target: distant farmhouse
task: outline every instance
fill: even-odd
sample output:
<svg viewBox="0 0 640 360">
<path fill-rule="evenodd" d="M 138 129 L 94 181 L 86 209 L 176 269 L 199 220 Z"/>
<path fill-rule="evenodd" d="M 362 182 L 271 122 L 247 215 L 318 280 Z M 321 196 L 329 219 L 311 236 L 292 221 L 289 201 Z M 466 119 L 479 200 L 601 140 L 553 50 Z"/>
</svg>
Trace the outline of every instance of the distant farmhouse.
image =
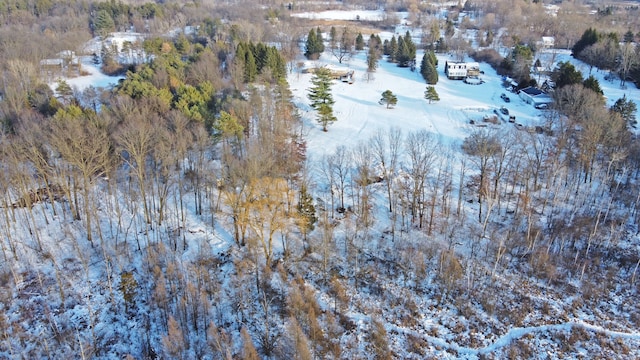
<svg viewBox="0 0 640 360">
<path fill-rule="evenodd" d="M 330 76 L 334 79 L 339 80 L 343 82 L 347 82 L 351 84 L 354 82 L 354 70 L 342 67 L 330 66 L 324 66 L 321 68 L 325 68 L 329 70 Z M 313 68 L 302 69 L 302 73 L 315 73 L 317 68 L 313 67 Z"/>
<path fill-rule="evenodd" d="M 475 62 L 451 62 L 447 61 L 445 64 L 445 73 L 449 79 L 456 80 L 463 80 L 469 77 L 478 77 L 480 74 L 480 70 L 479 63 Z"/>
<path fill-rule="evenodd" d="M 40 74 L 45 79 L 52 80 L 60 76 L 79 76 L 82 70 L 80 58 L 76 55 L 74 51 L 66 50 L 57 54 L 57 58 L 44 59 L 40 61 Z"/>
<path fill-rule="evenodd" d="M 537 42 L 537 46 L 542 49 L 550 49 L 555 47 L 555 38 L 553 37 L 547 36 L 543 36 L 540 41 Z"/>
</svg>

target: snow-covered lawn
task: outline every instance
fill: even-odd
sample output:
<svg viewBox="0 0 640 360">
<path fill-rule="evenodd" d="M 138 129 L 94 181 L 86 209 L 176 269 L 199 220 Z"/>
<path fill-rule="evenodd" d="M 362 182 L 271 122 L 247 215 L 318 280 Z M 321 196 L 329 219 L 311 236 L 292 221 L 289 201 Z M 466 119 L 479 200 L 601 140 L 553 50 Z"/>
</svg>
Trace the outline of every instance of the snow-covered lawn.
<svg viewBox="0 0 640 360">
<path fill-rule="evenodd" d="M 444 144 L 460 143 L 476 125 L 470 125 L 470 119 L 476 123 L 481 122 L 484 115 L 489 115 L 502 106 L 507 106 L 511 114 L 516 115 L 516 121 L 524 125 L 536 125 L 543 121 L 542 116 L 543 112 L 520 100 L 516 94 L 508 93 L 512 100 L 508 105 L 500 98 L 501 94 L 507 92 L 503 86 L 501 77 L 487 64 L 481 64 L 483 84 L 477 85 L 467 84 L 460 80 L 449 80 L 444 73 L 444 62 L 450 59 L 445 55 L 438 55 L 439 82 L 435 87 L 441 100 L 430 104 L 423 98 L 427 85 L 418 71 L 413 72 L 408 68 L 400 68 L 382 58 L 372 81 L 366 81 L 365 53 L 359 53 L 348 63 L 341 66 L 348 66 L 355 71 L 355 82 L 351 84 L 338 81 L 333 82 L 334 112 L 338 120 L 330 126 L 328 132 L 323 132 L 315 120 L 315 113 L 309 106 L 307 95 L 312 74 L 293 74 L 289 76 L 289 81 L 294 97 L 294 101 L 300 110 L 307 130 L 308 149 L 310 156 L 318 156 L 332 151 L 339 145 L 351 146 L 368 139 L 380 129 L 384 130 L 395 127 L 407 132 L 420 129 L 425 129 L 437 135 Z M 378 103 L 384 90 L 391 90 L 398 98 L 398 103 L 394 108 L 388 109 Z M 317 62 L 317 66 L 337 65 L 337 61 L 324 53 Z M 506 127 L 515 125 L 503 122 L 499 126 Z M 422 53 L 418 53 L 418 59 L 422 59 Z"/>
<path fill-rule="evenodd" d="M 353 11 L 331 10 L 319 12 L 309 12 L 295 13 L 290 16 L 311 19 L 318 20 L 316 19 L 329 20 L 349 20 L 353 21 L 356 20 L 379 21 L 384 18 L 384 12 L 381 10 L 371 10 Z"/>
<path fill-rule="evenodd" d="M 444 144 L 459 143 L 468 135 L 475 125 L 470 125 L 470 120 L 480 123 L 484 115 L 491 115 L 502 106 L 507 107 L 510 114 L 516 116 L 516 123 L 526 126 L 541 125 L 544 121 L 544 112 L 521 100 L 517 94 L 508 92 L 503 86 L 503 79 L 486 63 L 481 64 L 483 85 L 471 85 L 459 80 L 449 80 L 444 73 L 444 62 L 452 59 L 446 54 L 437 54 L 439 81 L 435 86 L 441 101 L 430 104 L 424 98 L 426 83 L 418 71 L 413 72 L 407 68 L 400 68 L 382 58 L 371 82 L 366 80 L 366 53 L 360 52 L 347 63 L 340 64 L 328 53 L 323 54 L 314 66 L 345 66 L 355 71 L 355 82 L 351 84 L 338 81 L 333 82 L 334 112 L 338 120 L 330 126 L 328 132 L 323 132 L 315 120 L 315 112 L 309 106 L 307 95 L 312 74 L 291 74 L 288 79 L 294 96 L 294 101 L 300 110 L 307 132 L 308 150 L 311 157 L 333 152 L 338 145 L 351 146 L 368 139 L 380 129 L 399 128 L 406 132 L 421 129 L 425 129 L 437 135 Z M 592 74 L 598 79 L 607 99 L 607 106 L 611 106 L 616 100 L 624 95 L 629 99 L 640 100 L 640 91 L 631 83 L 627 83 L 627 89 L 620 89 L 619 80 L 608 81 L 604 78 L 607 73 L 593 69 Z M 588 66 L 570 56 L 570 52 L 555 50 L 555 65 L 560 61 L 570 61 L 588 77 Z M 378 103 L 384 90 L 390 90 L 399 98 L 395 108 L 389 109 Z M 499 96 L 505 92 L 512 100 L 506 104 Z M 497 127 L 507 127 L 515 125 L 502 121 Z M 543 58 L 553 56 L 552 51 L 539 54 Z M 418 53 L 418 65 L 424 54 Z M 640 110 L 636 118 L 640 119 Z"/>
<path fill-rule="evenodd" d="M 124 78 L 124 76 L 110 76 L 102 73 L 98 65 L 92 64 L 92 56 L 81 56 L 82 66 L 82 71 L 87 74 L 87 75 L 64 79 L 71 87 L 77 90 L 82 91 L 90 86 L 97 88 L 101 88 L 108 89 L 115 85 L 119 80 Z M 55 82 L 49 85 L 55 90 L 57 83 Z"/>
</svg>

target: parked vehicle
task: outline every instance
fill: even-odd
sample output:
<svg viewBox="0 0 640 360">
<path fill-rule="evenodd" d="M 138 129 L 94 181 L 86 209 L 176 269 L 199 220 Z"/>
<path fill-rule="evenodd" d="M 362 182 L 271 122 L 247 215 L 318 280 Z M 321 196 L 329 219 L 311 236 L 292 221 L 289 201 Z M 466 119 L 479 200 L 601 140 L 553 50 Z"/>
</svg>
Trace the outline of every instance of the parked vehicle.
<svg viewBox="0 0 640 360">
<path fill-rule="evenodd" d="M 536 104 L 535 107 L 537 109 L 546 109 L 548 108 L 548 104 L 546 103 L 539 103 L 541 104 Z"/>
<path fill-rule="evenodd" d="M 510 98 L 505 94 L 503 92 L 500 96 L 500 98 L 504 101 L 508 103 L 510 102 Z"/>
<path fill-rule="evenodd" d="M 503 106 L 503 107 L 500 108 L 500 112 L 505 115 L 509 115 L 509 112 L 507 108 Z"/>
</svg>

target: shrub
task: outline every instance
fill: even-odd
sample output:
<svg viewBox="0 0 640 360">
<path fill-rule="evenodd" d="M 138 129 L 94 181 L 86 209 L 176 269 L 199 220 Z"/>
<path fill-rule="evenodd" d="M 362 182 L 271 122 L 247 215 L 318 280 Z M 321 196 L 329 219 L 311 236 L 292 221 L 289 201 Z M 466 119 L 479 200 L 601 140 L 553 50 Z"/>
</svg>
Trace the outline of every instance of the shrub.
<svg viewBox="0 0 640 360">
<path fill-rule="evenodd" d="M 498 69 L 500 65 L 503 60 L 503 58 L 496 50 L 492 49 L 482 49 L 474 52 L 470 55 L 475 61 L 480 62 L 485 62 L 489 64 L 493 69 Z"/>
<path fill-rule="evenodd" d="M 425 348 L 429 347 L 428 346 L 428 342 L 424 339 L 412 334 L 408 334 L 407 337 L 408 350 L 409 352 L 423 356 L 426 354 Z"/>
</svg>

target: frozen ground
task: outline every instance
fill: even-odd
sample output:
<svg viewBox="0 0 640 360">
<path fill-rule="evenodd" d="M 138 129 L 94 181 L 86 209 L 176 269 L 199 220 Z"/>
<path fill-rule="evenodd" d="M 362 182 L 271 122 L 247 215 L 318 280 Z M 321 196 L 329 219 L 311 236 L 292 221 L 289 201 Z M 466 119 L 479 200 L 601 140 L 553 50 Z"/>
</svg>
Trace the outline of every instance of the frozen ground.
<svg viewBox="0 0 640 360">
<path fill-rule="evenodd" d="M 624 87 L 620 86 L 620 80 L 615 74 L 612 78 L 608 78 L 609 71 L 604 71 L 594 67 L 590 70 L 590 66 L 579 60 L 571 56 L 571 50 L 548 49 L 542 51 L 537 54 L 543 64 L 552 60 L 550 59 L 555 59 L 554 65 L 561 61 L 565 62 L 569 61 L 574 65 L 577 70 L 581 71 L 583 78 L 593 75 L 598 80 L 606 98 L 606 102 L 608 107 L 612 106 L 616 100 L 626 95 L 627 99 L 635 101 L 638 106 L 638 110 L 636 114 L 636 119 L 640 119 L 640 91 L 634 83 L 627 81 Z"/>
<path fill-rule="evenodd" d="M 430 104 L 423 98 L 426 85 L 420 74 L 381 60 L 372 80 L 366 81 L 365 53 L 360 53 L 344 65 L 356 71 L 354 84 L 335 82 L 333 88 L 337 122 L 330 126 L 328 132 L 323 132 L 315 120 L 315 115 L 306 96 L 312 74 L 291 73 L 288 80 L 304 123 L 309 159 L 315 159 L 334 152 L 337 146 L 342 145 L 352 148 L 360 142 L 366 141 L 378 130 L 396 126 L 405 133 L 415 130 L 425 129 L 438 135 L 442 142 L 457 147 L 473 128 L 469 121 L 477 121 L 505 104 L 516 117 L 516 121 L 526 126 L 536 125 L 543 121 L 543 111 L 537 110 L 503 88 L 501 78 L 487 64 L 481 64 L 484 83 L 480 85 L 467 85 L 463 81 L 447 80 L 442 69 L 448 55 L 439 55 L 439 81 L 436 87 L 442 101 Z M 586 323 L 589 315 L 579 314 L 568 319 L 530 319 L 524 326 L 505 329 L 498 326 L 477 334 L 481 342 L 480 346 L 463 345 L 457 336 L 468 336 L 471 331 L 466 328 L 457 333 L 453 325 L 464 321 L 454 306 L 435 304 L 432 294 L 427 293 L 416 298 L 420 309 L 419 330 L 390 323 L 386 326 L 389 333 L 397 334 L 418 333 L 428 340 L 431 352 L 441 354 L 441 358 L 454 358 L 442 350 L 451 350 L 460 358 L 477 359 L 483 355 L 492 353 L 523 337 L 536 337 L 532 341 L 540 350 L 555 341 L 549 334 L 555 332 L 569 332 L 576 327 L 609 337 L 628 339 L 631 344 L 637 344 L 640 337 L 636 332 L 612 331 L 608 325 L 597 326 Z M 109 301 L 105 294 L 90 294 L 96 282 L 105 280 L 103 272 L 97 266 L 85 282 L 74 283 L 87 297 L 91 296 L 96 307 L 97 331 L 114 333 L 113 338 L 131 337 L 131 344 L 143 343 L 144 339 L 130 328 L 141 325 L 130 322 L 122 313 L 113 319 L 107 310 Z M 217 223 L 215 230 L 203 219 L 194 215 L 193 209 L 189 209 L 185 235 L 190 250 L 182 255 L 186 263 L 197 258 L 200 248 L 215 254 L 226 251 L 233 242 L 232 236 L 225 230 L 223 222 Z M 65 234 L 54 231 L 56 224 L 49 225 L 42 223 L 44 241 L 56 252 L 65 251 L 74 255 L 72 239 L 83 237 L 81 231 Z M 85 61 L 85 69 L 90 75 L 67 80 L 72 86 L 82 89 L 88 86 L 107 87 L 117 82 L 118 78 L 104 76 L 92 63 Z M 625 93 L 629 99 L 640 99 L 640 92 L 630 83 L 626 89 L 620 89 L 617 81 L 604 81 L 604 73 L 595 71 L 610 105 Z M 348 313 L 361 330 L 365 328 L 370 315 L 365 312 L 367 299 L 362 295 L 354 302 L 363 300 Z M 388 109 L 378 103 L 382 92 L 389 89 L 399 97 L 395 108 Z M 144 267 L 142 256 L 137 256 L 132 263 L 113 263 L 117 271 Z M 585 67 L 564 52 L 555 52 L 556 61 L 571 60 L 586 75 Z M 385 284 L 387 290 L 394 295 L 403 294 L 401 280 Z M 340 65 L 330 55 L 324 54 L 314 65 Z M 86 318 L 87 307 L 79 306 L 73 313 L 73 320 Z M 499 97 L 505 91 L 512 101 L 507 105 Z M 563 306 L 571 300 L 563 298 L 559 302 L 559 311 L 564 311 Z M 558 358 L 558 355 L 541 353 L 538 358 Z M 132 344 L 130 348 L 113 352 L 139 352 Z M 514 127 L 513 123 L 501 122 L 497 127 Z M 104 219 L 116 216 L 103 209 Z M 406 344 L 394 344 L 394 348 L 406 350 Z M 20 238 L 29 238 L 25 229 L 23 234 L 15 234 Z M 152 329 L 156 337 L 163 336 L 159 330 Z M 428 329 L 437 329 L 436 336 L 431 336 Z M 401 358 L 410 354 L 401 350 L 398 354 Z M 230 265 L 223 270 L 231 272 Z M 385 221 L 380 215 L 380 225 Z M 419 52 L 418 61 L 423 57 Z"/>
<path fill-rule="evenodd" d="M 470 124 L 470 119 L 479 122 L 484 115 L 490 115 L 502 106 L 507 107 L 512 115 L 516 115 L 516 122 L 525 126 L 541 125 L 544 121 L 544 111 L 535 108 L 504 88 L 502 78 L 486 63 L 481 64 L 483 84 L 471 85 L 459 80 L 449 80 L 444 73 L 444 62 L 451 59 L 445 54 L 438 54 L 439 82 L 435 86 L 441 101 L 430 104 L 424 98 L 426 83 L 418 71 L 414 72 L 407 68 L 400 68 L 382 58 L 371 82 L 366 80 L 365 54 L 361 52 L 347 63 L 339 64 L 330 54 L 324 53 L 318 61 L 306 63 L 309 67 L 330 65 L 348 67 L 355 71 L 355 82 L 351 84 L 334 81 L 332 89 L 335 102 L 334 113 L 338 120 L 330 126 L 328 132 L 323 132 L 315 119 L 315 112 L 310 108 L 307 96 L 312 74 L 291 74 L 288 79 L 294 96 L 294 100 L 301 112 L 307 132 L 308 149 L 310 156 L 318 156 L 332 151 L 339 145 L 349 146 L 368 139 L 379 129 L 394 127 L 407 131 L 424 129 L 437 134 L 444 143 L 460 143 L 469 133 L 474 126 Z M 605 80 L 605 73 L 593 69 L 592 74 L 598 78 L 607 99 L 607 106 L 611 106 L 619 98 L 626 94 L 628 99 L 640 99 L 640 91 L 631 83 L 627 83 L 627 89 L 621 89 L 618 80 Z M 570 61 L 588 77 L 588 68 L 585 64 L 571 57 L 568 51 L 555 51 L 555 64 L 560 61 Z M 389 109 L 378 103 L 384 90 L 390 90 L 399 97 L 395 108 Z M 512 100 L 506 104 L 499 96 L 505 92 Z M 552 57 L 552 51 L 539 55 L 543 57 Z M 498 126 L 515 126 L 503 121 Z M 424 54 L 418 53 L 418 65 Z M 637 116 L 640 119 L 640 110 Z"/>
<path fill-rule="evenodd" d="M 380 10 L 345 11 L 339 10 L 327 10 L 329 11 L 315 12 L 304 12 L 291 14 L 295 17 L 311 19 L 338 20 L 356 20 L 379 21 L 384 18 L 384 12 Z"/>
<path fill-rule="evenodd" d="M 65 79 L 68 84 L 73 88 L 82 91 L 90 86 L 107 89 L 115 85 L 119 80 L 124 78 L 124 76 L 112 76 L 106 75 L 100 71 L 99 66 L 92 63 L 93 57 L 91 56 L 81 56 L 82 66 L 82 70 L 88 75 Z M 57 85 L 58 84 L 54 83 L 50 85 L 54 90 Z"/>
<path fill-rule="evenodd" d="M 444 63 L 448 58 L 440 54 L 438 69 L 440 81 L 435 86 L 441 100 L 430 104 L 424 98 L 426 84 L 419 72 L 413 72 L 407 68 L 401 68 L 384 60 L 380 60 L 378 70 L 373 74 L 374 80 L 366 81 L 366 64 L 364 60 L 365 55 L 361 53 L 344 66 L 348 66 L 355 71 L 355 82 L 351 84 L 335 81 L 332 89 L 335 102 L 334 113 L 338 119 L 325 134 L 315 120 L 315 113 L 309 106 L 307 95 L 312 74 L 294 74 L 289 77 L 290 86 L 295 97 L 294 101 L 301 111 L 307 131 L 308 151 L 311 156 L 331 152 L 339 145 L 350 146 L 367 139 L 380 129 L 399 128 L 406 132 L 419 129 L 425 129 L 438 135 L 444 143 L 460 143 L 475 125 L 470 125 L 470 120 L 479 121 L 485 114 L 493 114 L 493 110 L 508 104 L 510 112 L 516 115 L 517 121 L 524 124 L 538 124 L 541 120 L 542 112 L 519 100 L 516 95 L 510 93 L 511 103 L 505 104 L 499 95 L 506 91 L 502 86 L 502 79 L 485 63 L 481 68 L 485 73 L 482 78 L 485 82 L 480 85 L 470 85 L 458 80 L 447 80 L 443 70 Z M 389 109 L 378 103 L 384 90 L 390 90 L 399 98 L 395 108 Z M 336 63 L 326 53 L 315 63 L 319 66 Z M 513 126 L 504 122 L 501 126 Z M 422 54 L 418 54 L 418 58 L 422 59 Z"/>
</svg>

